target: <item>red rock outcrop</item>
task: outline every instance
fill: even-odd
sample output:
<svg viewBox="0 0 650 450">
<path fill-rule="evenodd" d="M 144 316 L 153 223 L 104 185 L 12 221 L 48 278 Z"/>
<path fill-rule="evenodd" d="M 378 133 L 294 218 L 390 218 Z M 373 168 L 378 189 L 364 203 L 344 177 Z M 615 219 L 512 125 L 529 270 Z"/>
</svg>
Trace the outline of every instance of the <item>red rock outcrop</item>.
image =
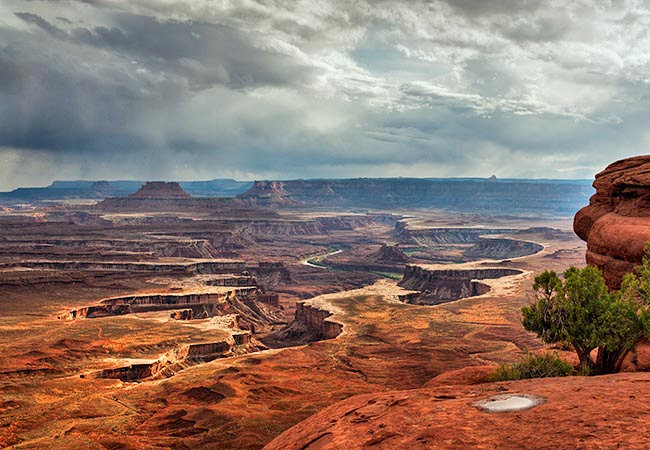
<svg viewBox="0 0 650 450">
<path fill-rule="evenodd" d="M 574 218 L 574 231 L 579 237 L 587 242 L 586 262 L 602 269 L 609 288 L 619 288 L 623 274 L 633 271 L 642 261 L 644 244 L 650 240 L 650 154 L 617 161 L 595 176 L 593 185 L 597 192 L 590 198 L 590 204 L 579 211 Z"/>
<path fill-rule="evenodd" d="M 456 449 L 479 448 L 485 449 L 506 448 L 646 448 L 650 424 L 648 420 L 650 394 L 644 387 L 650 380 L 650 374 L 644 373 L 619 374 L 596 377 L 570 377 L 546 378 L 494 383 L 473 384 L 475 379 L 481 379 L 485 372 L 482 368 L 476 367 L 477 377 L 469 377 L 465 373 L 455 386 L 453 382 L 419 389 L 382 392 L 354 396 L 330 406 L 285 431 L 263 448 L 267 450 L 366 449 Z M 472 403 L 503 393 L 540 396 L 547 401 L 543 405 L 519 412 L 487 412 L 474 407 Z"/>
<path fill-rule="evenodd" d="M 149 294 L 136 295 L 104 299 L 99 304 L 79 308 L 57 316 L 63 320 L 90 319 L 120 315 L 157 311 L 175 311 L 169 315 L 176 320 L 186 320 L 233 314 L 238 314 L 244 321 L 253 325 L 258 324 L 270 324 L 278 321 L 278 311 L 267 306 L 279 307 L 279 299 L 277 294 L 266 294 L 261 292 L 255 287 L 234 287 L 229 290 L 225 290 L 221 292 L 212 292 Z M 183 310 L 178 309 L 183 306 Z"/>
</svg>

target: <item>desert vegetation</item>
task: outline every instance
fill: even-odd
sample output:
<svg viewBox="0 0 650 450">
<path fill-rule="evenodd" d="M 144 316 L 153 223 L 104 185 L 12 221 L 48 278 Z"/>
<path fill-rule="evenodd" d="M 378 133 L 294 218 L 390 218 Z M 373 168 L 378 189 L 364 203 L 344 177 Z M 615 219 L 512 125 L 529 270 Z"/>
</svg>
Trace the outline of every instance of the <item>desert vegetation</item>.
<svg viewBox="0 0 650 450">
<path fill-rule="evenodd" d="M 553 271 L 545 271 L 536 277 L 533 287 L 536 293 L 536 302 L 522 309 L 524 328 L 535 333 L 546 343 L 565 344 L 574 349 L 580 361 L 579 372 L 583 374 L 603 374 L 619 372 L 626 355 L 634 349 L 640 340 L 650 334 L 650 243 L 646 243 L 642 264 L 635 272 L 626 274 L 619 290 L 608 290 L 601 270 L 591 265 L 581 269 L 571 267 L 564 272 L 564 281 Z M 596 350 L 596 359 L 591 355 Z"/>
<path fill-rule="evenodd" d="M 512 364 L 503 364 L 493 373 L 488 377 L 489 381 L 503 381 L 535 378 L 558 377 L 571 375 L 574 371 L 573 366 L 562 358 L 556 353 L 540 354 L 535 354 L 529 353 L 524 361 Z"/>
</svg>

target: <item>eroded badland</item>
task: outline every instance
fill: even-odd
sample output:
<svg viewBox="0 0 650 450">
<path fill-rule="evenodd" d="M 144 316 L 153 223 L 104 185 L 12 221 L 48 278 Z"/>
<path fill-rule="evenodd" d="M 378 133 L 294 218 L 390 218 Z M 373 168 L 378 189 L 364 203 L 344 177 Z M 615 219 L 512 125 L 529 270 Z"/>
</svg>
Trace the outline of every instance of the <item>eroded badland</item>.
<svg viewBox="0 0 650 450">
<path fill-rule="evenodd" d="M 584 264 L 585 244 L 572 232 L 572 205 L 564 206 L 567 195 L 586 205 L 590 191 L 565 193 L 560 185 L 547 215 L 514 209 L 503 199 L 512 188 L 500 186 L 468 197 L 486 209 L 469 204 L 455 210 L 424 200 L 435 195 L 413 182 L 387 196 L 385 187 L 369 184 L 349 188 L 357 197 L 341 194 L 341 186 L 261 182 L 235 198 L 191 197 L 176 184 L 150 183 L 136 193 L 102 201 L 8 206 L 0 219 L 0 444 L 22 448 L 261 448 L 301 421 L 351 396 L 431 387 L 438 386 L 442 400 L 467 397 L 469 387 L 448 392 L 463 372 L 473 379 L 488 366 L 520 359 L 525 352 L 542 348 L 541 342 L 521 328 L 520 307 L 529 303 L 534 273 Z M 296 442 L 274 441 L 274 447 L 316 448 L 328 445 L 315 430 L 321 425 L 295 430 Z M 537 192 L 531 186 L 518 187 L 522 204 L 550 194 Z M 357 424 L 377 420 L 356 415 Z M 468 186 L 458 184 L 460 195 L 467 195 Z M 332 420 L 342 415 L 340 408 L 331 413 Z"/>
</svg>

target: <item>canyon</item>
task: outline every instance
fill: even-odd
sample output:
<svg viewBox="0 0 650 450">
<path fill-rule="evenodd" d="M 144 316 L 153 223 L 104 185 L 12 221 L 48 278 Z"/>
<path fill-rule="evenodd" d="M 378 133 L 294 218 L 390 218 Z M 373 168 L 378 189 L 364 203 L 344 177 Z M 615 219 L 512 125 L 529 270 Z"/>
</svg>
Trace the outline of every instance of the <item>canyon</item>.
<svg viewBox="0 0 650 450">
<path fill-rule="evenodd" d="M 516 448 L 608 448 L 612 447 L 645 448 L 645 435 L 650 429 L 645 417 L 648 412 L 647 401 L 643 385 L 650 381 L 647 369 L 647 344 L 641 342 L 624 370 L 635 372 L 591 377 L 577 376 L 494 382 L 489 377 L 495 366 L 477 364 L 447 371 L 432 378 L 417 389 L 361 394 L 336 403 L 292 427 L 266 445 L 264 449 L 369 448 L 500 448 L 504 446 Z M 610 289 L 619 288 L 623 274 L 633 272 L 644 256 L 644 248 L 649 237 L 645 214 L 649 157 L 643 156 L 615 162 L 597 175 L 594 184 L 596 191 L 589 204 L 575 215 L 573 226 L 577 235 L 587 243 L 586 261 L 602 269 Z M 406 288 L 433 291 L 439 297 L 449 293 L 445 289 L 447 279 L 462 276 L 465 280 L 486 279 L 501 275 L 486 293 L 473 296 L 471 284 L 452 296 L 462 296 L 464 303 L 484 298 L 499 291 L 508 298 L 505 280 L 527 276 L 528 264 L 522 264 L 522 260 L 531 262 L 536 258 L 524 257 L 500 262 L 498 268 L 477 262 L 452 265 L 420 266 L 408 265 L 400 285 Z M 569 249 L 554 249 L 545 244 L 537 256 L 547 261 L 565 258 Z M 570 360 L 576 356 L 557 346 L 554 350 Z M 403 294 L 400 298 L 418 301 L 421 294 Z M 516 231 L 516 236 L 530 236 L 534 229 Z M 561 234 L 550 230 L 545 236 L 559 238 Z"/>
<path fill-rule="evenodd" d="M 472 188 L 493 196 L 496 211 L 521 211 L 522 215 L 487 215 L 480 211 L 451 210 L 395 204 L 461 181 L 368 180 L 368 187 L 389 189 L 386 199 L 376 200 L 354 180 L 307 184 L 300 196 L 294 183 L 273 183 L 258 195 L 258 186 L 240 186 L 240 197 L 202 197 L 184 184 L 150 183 L 116 195 L 112 181 L 92 187 L 108 195 L 90 202 L 66 201 L 7 207 L 0 215 L 0 440 L 2 446 L 65 448 L 93 447 L 124 448 L 155 447 L 260 448 L 286 436 L 283 432 L 331 405 L 354 396 L 423 388 L 433 379 L 450 373 L 519 359 L 526 351 L 542 349 L 542 344 L 520 327 L 519 308 L 527 302 L 534 272 L 583 263 L 585 244 L 571 232 L 571 221 L 559 213 L 531 216 L 522 207 L 502 207 L 514 201 L 501 187 L 489 188 L 486 181 L 466 181 Z M 527 195 L 560 189 L 531 184 Z M 583 188 L 568 187 L 569 199 Z"/>
</svg>

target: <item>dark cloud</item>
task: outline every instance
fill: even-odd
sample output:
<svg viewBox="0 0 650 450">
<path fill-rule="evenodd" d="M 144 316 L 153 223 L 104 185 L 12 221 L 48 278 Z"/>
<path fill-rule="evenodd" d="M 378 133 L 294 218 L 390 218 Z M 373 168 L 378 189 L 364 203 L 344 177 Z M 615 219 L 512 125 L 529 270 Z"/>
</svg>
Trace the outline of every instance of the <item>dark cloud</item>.
<svg viewBox="0 0 650 450">
<path fill-rule="evenodd" d="M 480 1 L 472 0 L 443 0 L 448 4 L 460 12 L 471 17 L 482 16 L 489 16 L 497 14 L 507 14 L 505 15 L 522 14 L 530 15 L 544 5 L 544 0 L 484 0 Z"/>
<path fill-rule="evenodd" d="M 66 34 L 60 29 L 54 26 L 36 14 L 25 12 L 18 12 L 14 15 L 28 23 L 34 24 L 48 33 L 56 37 L 62 37 Z"/>
<path fill-rule="evenodd" d="M 8 147 L 73 152 L 148 150 L 158 144 L 148 139 L 148 129 L 141 133 L 135 123 L 153 111 L 172 108 L 193 91 L 208 89 L 215 85 L 223 85 L 233 89 L 245 89 L 257 86 L 282 86 L 302 83 L 310 74 L 310 69 L 294 62 L 279 54 L 254 47 L 238 31 L 226 26 L 187 21 L 159 21 L 151 17 L 120 14 L 114 16 L 116 27 L 99 26 L 63 31 L 36 14 L 16 13 L 17 17 L 38 27 L 53 38 L 44 47 L 42 38 L 28 33 L 0 30 L 0 34 L 8 44 L 0 48 L 0 95 L 3 105 L 0 109 L 0 145 Z M 179 120 L 193 120 L 190 116 Z"/>
<path fill-rule="evenodd" d="M 0 110 L 0 145 L 9 147 L 33 149 L 48 149 L 65 152 L 79 152 L 99 150 L 104 147 L 138 141 L 137 136 L 129 131 L 130 125 L 145 108 L 154 106 L 165 100 L 142 90 L 147 80 L 133 80 L 120 71 L 119 67 L 111 67 L 110 60 L 100 63 L 97 55 L 84 54 L 85 59 L 66 51 L 67 45 L 56 49 L 43 47 L 42 40 L 28 37 L 11 42 L 0 50 L 0 71 L 3 81 L 0 88 L 2 103 Z M 85 64 L 97 66 L 88 70 L 78 70 Z"/>
</svg>

